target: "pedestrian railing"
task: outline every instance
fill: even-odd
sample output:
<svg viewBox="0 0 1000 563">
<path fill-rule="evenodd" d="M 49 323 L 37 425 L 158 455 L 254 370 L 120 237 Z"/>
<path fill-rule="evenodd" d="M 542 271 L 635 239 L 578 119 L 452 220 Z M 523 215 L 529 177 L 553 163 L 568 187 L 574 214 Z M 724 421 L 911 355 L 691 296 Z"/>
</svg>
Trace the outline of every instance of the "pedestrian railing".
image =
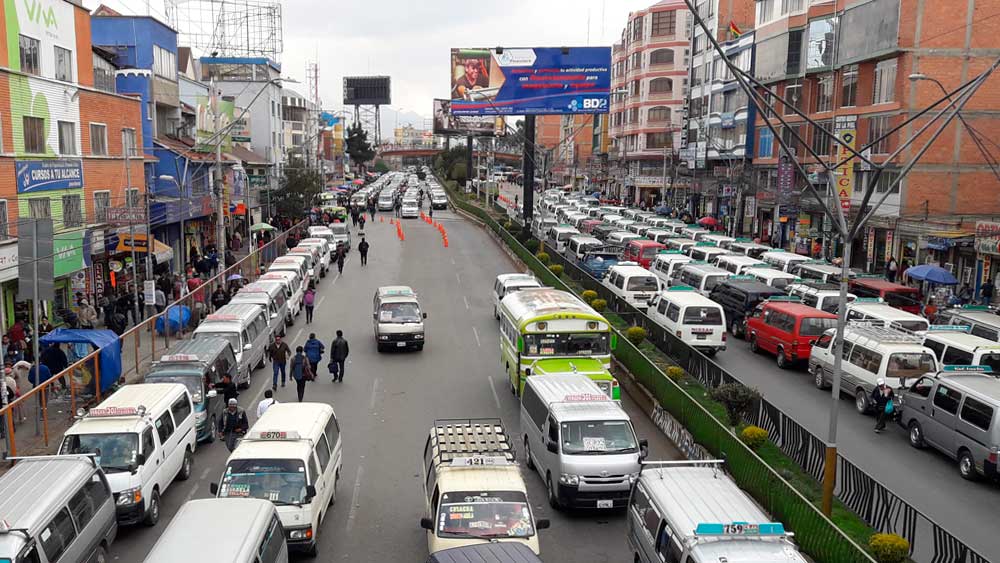
<svg viewBox="0 0 1000 563">
<path fill-rule="evenodd" d="M 5 458 L 10 457 L 51 453 L 57 448 L 63 434 L 72 424 L 76 411 L 99 403 L 105 394 L 101 392 L 102 382 L 115 375 L 101 372 L 100 349 L 97 349 L 46 381 L 23 393 L 0 411 L 0 432 L 3 436 Z M 251 248 L 248 255 L 203 283 L 199 288 L 170 304 L 163 312 L 152 315 L 118 337 L 121 347 L 121 372 L 115 386 L 142 381 L 152 361 L 156 360 L 180 339 L 189 338 L 198 320 L 196 302 L 203 301 L 205 313 L 211 308 L 211 295 L 217 287 L 225 287 L 230 277 L 237 274 L 250 281 L 256 280 L 267 263 L 287 252 L 287 238 L 289 234 L 304 229 L 309 221 L 302 221 L 287 231 L 276 235 L 272 241 L 260 248 Z M 191 324 L 175 334 L 170 329 L 169 315 L 178 315 L 177 309 L 183 306 L 192 311 Z M 164 334 L 159 334 L 156 328 L 157 320 L 163 318 Z M 29 381 L 19 381 L 20 386 L 29 386 Z"/>
</svg>

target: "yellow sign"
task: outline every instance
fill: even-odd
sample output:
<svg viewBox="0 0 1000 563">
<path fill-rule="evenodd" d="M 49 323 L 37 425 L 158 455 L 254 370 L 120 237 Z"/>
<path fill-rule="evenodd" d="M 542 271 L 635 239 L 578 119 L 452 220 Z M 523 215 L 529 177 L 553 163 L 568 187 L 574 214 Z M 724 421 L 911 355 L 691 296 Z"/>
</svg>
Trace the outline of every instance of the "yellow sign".
<svg viewBox="0 0 1000 563">
<path fill-rule="evenodd" d="M 147 235 L 143 233 L 137 233 L 133 235 L 127 234 L 119 234 L 119 240 L 116 249 L 116 253 L 127 252 L 134 250 L 137 252 L 147 252 Z"/>
<path fill-rule="evenodd" d="M 847 147 L 838 144 L 836 157 L 838 162 L 847 161 L 836 168 L 835 183 L 841 207 L 845 215 L 849 214 L 854 187 L 853 156 Z M 856 126 L 857 116 L 838 116 L 835 121 L 834 134 L 851 149 L 855 149 L 856 137 Z"/>
</svg>

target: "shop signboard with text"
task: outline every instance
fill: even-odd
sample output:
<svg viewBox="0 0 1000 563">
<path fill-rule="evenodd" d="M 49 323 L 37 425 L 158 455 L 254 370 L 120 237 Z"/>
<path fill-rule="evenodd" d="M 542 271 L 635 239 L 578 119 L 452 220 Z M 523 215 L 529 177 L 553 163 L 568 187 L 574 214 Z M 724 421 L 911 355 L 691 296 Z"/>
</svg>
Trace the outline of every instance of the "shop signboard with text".
<svg viewBox="0 0 1000 563">
<path fill-rule="evenodd" d="M 83 176 L 82 161 L 78 159 L 41 159 L 37 160 L 17 160 L 15 166 L 17 181 L 17 191 L 21 194 L 56 190 L 77 189 L 83 187 Z"/>
<path fill-rule="evenodd" d="M 990 255 L 1000 255 L 1000 223 L 988 222 L 977 222 L 976 226 L 975 243 L 975 248 L 977 252 Z"/>
<path fill-rule="evenodd" d="M 836 156 L 837 162 L 847 161 L 835 169 L 835 183 L 840 204 L 845 215 L 849 213 L 854 189 L 854 175 L 852 154 L 845 146 L 838 144 L 836 150 Z M 856 128 L 857 116 L 836 116 L 834 127 L 834 135 L 851 149 L 855 149 L 856 137 Z"/>
<path fill-rule="evenodd" d="M 86 230 L 77 230 L 55 234 L 53 241 L 54 263 L 54 274 L 55 278 L 63 277 L 90 266 L 91 239 Z"/>
</svg>

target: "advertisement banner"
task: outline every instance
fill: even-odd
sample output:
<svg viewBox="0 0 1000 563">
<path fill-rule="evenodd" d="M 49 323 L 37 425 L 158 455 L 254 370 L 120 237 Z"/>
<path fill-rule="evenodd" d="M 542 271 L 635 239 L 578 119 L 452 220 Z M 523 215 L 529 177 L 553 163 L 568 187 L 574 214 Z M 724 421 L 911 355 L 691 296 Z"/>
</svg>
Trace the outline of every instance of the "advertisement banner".
<svg viewBox="0 0 1000 563">
<path fill-rule="evenodd" d="M 503 115 L 586 114 L 607 113 L 609 109 L 611 74 L 611 47 L 566 47 L 558 48 L 452 49 L 450 58 L 451 112 L 457 115 Z"/>
<path fill-rule="evenodd" d="M 886 243 L 884 255 L 884 261 L 888 262 L 891 257 L 892 259 L 894 249 L 893 248 L 894 237 L 894 233 L 891 229 L 886 232 Z"/>
<path fill-rule="evenodd" d="M 777 200 L 779 205 L 786 206 L 791 205 L 793 201 L 795 182 L 795 168 L 791 158 L 787 155 L 781 155 L 777 169 Z"/>
<path fill-rule="evenodd" d="M 975 245 L 976 251 L 982 254 L 991 255 L 1000 255 L 1000 223 L 986 222 L 976 222 Z"/>
<path fill-rule="evenodd" d="M 876 231 L 874 227 L 869 227 L 867 235 L 867 245 L 866 243 L 867 251 L 867 260 L 868 264 L 873 264 L 875 257 L 875 249 Z"/>
<path fill-rule="evenodd" d="M 846 217 L 850 211 L 854 185 L 853 159 L 837 167 L 835 181 L 841 207 Z M 834 130 L 834 135 L 851 148 L 855 149 L 857 116 L 836 116 Z M 851 154 L 846 147 L 838 144 L 836 153 L 837 163 L 847 159 Z"/>
<path fill-rule="evenodd" d="M 440 99 L 433 99 L 433 134 L 440 135 L 465 135 L 488 136 L 497 134 L 497 128 L 504 128 L 504 119 L 487 115 L 477 116 L 457 116 L 451 113 L 452 100 Z"/>
<path fill-rule="evenodd" d="M 755 196 L 747 196 L 745 199 L 745 210 L 744 217 L 754 217 L 756 213 L 756 200 Z"/>
<path fill-rule="evenodd" d="M 17 193 L 31 193 L 56 190 L 75 189 L 81 188 L 83 173 L 81 159 L 51 159 L 47 160 L 16 160 Z"/>
<path fill-rule="evenodd" d="M 122 226 L 146 224 L 146 214 L 144 208 L 128 207 L 111 207 L 106 209 L 107 217 L 106 222 L 113 226 Z"/>
<path fill-rule="evenodd" d="M 202 152 L 212 152 L 220 140 L 215 138 L 216 125 L 213 111 L 211 98 L 207 96 L 197 96 L 196 131 L 196 143 L 195 150 Z M 220 114 L 218 120 L 218 130 L 225 130 L 234 119 L 235 111 L 234 102 L 225 100 L 220 97 L 216 102 L 217 110 Z M 230 129 L 221 139 L 223 151 L 231 150 L 233 129 Z"/>
<path fill-rule="evenodd" d="M 235 123 L 230 131 L 232 142 L 239 143 L 251 143 L 251 138 L 249 118 L 249 111 L 244 115 L 244 108 L 234 107 L 233 114 Z M 242 115 L 242 117 L 235 117 Z"/>
<path fill-rule="evenodd" d="M 68 232 L 55 234 L 53 242 L 54 262 L 54 277 L 58 278 L 88 267 L 90 263 L 90 238 L 84 230 Z"/>
</svg>

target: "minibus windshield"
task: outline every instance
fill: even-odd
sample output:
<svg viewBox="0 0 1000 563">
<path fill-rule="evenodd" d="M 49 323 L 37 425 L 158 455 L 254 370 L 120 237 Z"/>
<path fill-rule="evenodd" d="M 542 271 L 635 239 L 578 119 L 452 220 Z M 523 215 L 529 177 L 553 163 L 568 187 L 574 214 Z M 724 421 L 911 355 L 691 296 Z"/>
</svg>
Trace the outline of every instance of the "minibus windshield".
<svg viewBox="0 0 1000 563">
<path fill-rule="evenodd" d="M 418 305 L 414 302 L 408 302 L 404 303 L 384 303 L 380 306 L 378 319 L 380 323 L 417 323 L 421 322 L 421 317 Z"/>
<path fill-rule="evenodd" d="M 130 471 L 128 467 L 136 462 L 139 442 L 137 433 L 129 432 L 121 433 L 81 434 L 73 434 L 65 436 L 60 450 L 60 454 L 94 454 L 96 463 L 107 473 Z"/>
<path fill-rule="evenodd" d="M 922 320 L 910 320 L 908 321 L 893 321 L 892 325 L 912 332 L 923 331 L 927 331 L 929 327 L 928 321 Z"/>
<path fill-rule="evenodd" d="M 307 483 L 304 462 L 296 459 L 236 459 L 230 461 L 223 476 L 218 495 L 220 498 L 235 497 L 266 499 L 276 504 L 302 504 L 305 500 Z"/>
<path fill-rule="evenodd" d="M 562 453 L 573 455 L 599 455 L 629 453 L 634 453 L 638 451 L 634 434 L 630 425 L 627 421 L 583 421 L 579 422 L 562 422 L 561 427 Z"/>
<path fill-rule="evenodd" d="M 525 493 L 517 491 L 484 491 L 466 492 L 461 491 L 442 494 L 439 512 L 437 533 L 439 537 L 510 538 L 526 538 L 534 535 L 533 525 Z"/>
<path fill-rule="evenodd" d="M 609 354 L 608 333 L 564 333 L 542 334 L 531 334 L 523 336 L 526 356 L 575 356 L 604 355 Z"/>
<path fill-rule="evenodd" d="M 935 359 L 930 353 L 922 352 L 891 353 L 886 370 L 886 377 L 909 378 L 914 378 L 937 369 Z"/>
<path fill-rule="evenodd" d="M 240 342 L 240 334 L 233 332 L 213 332 L 201 331 L 194 333 L 194 339 L 217 338 L 222 338 L 229 342 L 234 351 L 238 353 L 242 352 L 242 346 Z"/>
</svg>

